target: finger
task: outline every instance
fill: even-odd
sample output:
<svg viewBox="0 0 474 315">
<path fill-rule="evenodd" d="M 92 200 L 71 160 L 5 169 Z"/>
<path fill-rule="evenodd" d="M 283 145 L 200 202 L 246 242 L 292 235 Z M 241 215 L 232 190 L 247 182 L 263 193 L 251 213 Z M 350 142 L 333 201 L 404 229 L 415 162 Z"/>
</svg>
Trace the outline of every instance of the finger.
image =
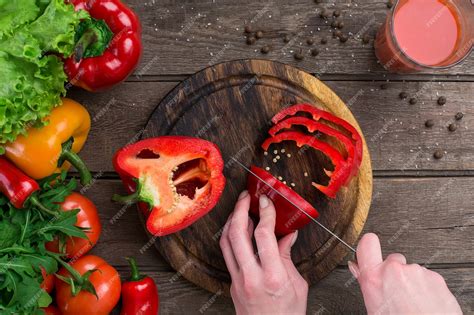
<svg viewBox="0 0 474 315">
<path fill-rule="evenodd" d="M 231 247 L 228 237 L 229 226 L 233 216 L 233 213 L 231 213 L 226 223 L 223 228 L 222 234 L 219 242 L 221 250 L 223 254 L 224 259 L 229 272 L 230 273 L 232 278 L 234 278 L 238 271 L 238 266 Z"/>
<path fill-rule="evenodd" d="M 392 253 L 384 260 L 387 261 L 394 261 L 398 262 L 402 264 L 406 264 L 407 262 L 406 257 L 403 255 L 399 253 Z"/>
<path fill-rule="evenodd" d="M 358 279 L 360 274 L 359 266 L 355 262 L 351 261 L 348 261 L 348 267 L 351 273 L 354 277 L 354 278 Z"/>
<path fill-rule="evenodd" d="M 257 262 L 255 256 L 251 240 L 247 231 L 248 229 L 249 215 L 250 197 L 247 191 L 243 191 L 240 195 L 235 207 L 233 217 L 230 223 L 228 238 L 235 258 L 240 269 L 255 266 Z"/>
<path fill-rule="evenodd" d="M 254 229 L 254 224 L 252 220 L 250 218 L 248 223 L 247 230 L 250 240 L 251 238 L 252 240 Z"/>
<path fill-rule="evenodd" d="M 276 221 L 276 212 L 273 204 L 267 196 L 261 195 L 259 199 L 259 214 L 260 220 L 254 232 L 259 256 L 264 272 L 271 274 L 280 274 L 284 269 L 280 258 L 280 254 L 276 237 L 274 232 Z"/>
<path fill-rule="evenodd" d="M 368 233 L 363 236 L 358 245 L 357 250 L 357 260 L 360 272 L 363 273 L 367 270 L 372 269 L 378 265 L 383 262 L 380 243 L 377 235 L 372 233 Z"/>
<path fill-rule="evenodd" d="M 287 271 L 290 275 L 294 275 L 299 274 L 291 258 L 291 249 L 295 242 L 296 242 L 298 235 L 298 231 L 296 231 L 296 232 L 289 234 L 282 238 L 278 241 L 278 245 L 281 259 L 283 264 Z"/>
</svg>

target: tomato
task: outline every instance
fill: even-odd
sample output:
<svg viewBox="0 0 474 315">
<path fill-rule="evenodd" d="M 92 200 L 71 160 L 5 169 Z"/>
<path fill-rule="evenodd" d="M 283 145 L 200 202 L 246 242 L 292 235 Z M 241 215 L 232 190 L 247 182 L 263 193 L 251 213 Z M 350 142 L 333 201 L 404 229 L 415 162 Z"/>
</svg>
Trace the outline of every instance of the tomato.
<svg viewBox="0 0 474 315">
<path fill-rule="evenodd" d="M 109 314 L 115 306 L 119 300 L 121 292 L 121 283 L 119 275 L 117 271 L 99 256 L 88 255 L 80 258 L 70 265 L 78 273 L 82 276 L 89 270 L 96 270 L 90 274 L 89 280 L 96 290 L 97 296 L 87 291 L 81 291 L 75 296 L 73 296 L 70 285 L 57 277 L 55 281 L 56 293 L 56 302 L 60 311 L 63 315 L 74 314 L 74 315 L 81 314 L 96 315 Z M 63 266 L 57 275 L 70 278 L 72 276 Z"/>
<path fill-rule="evenodd" d="M 40 285 L 40 287 L 48 293 L 51 293 L 54 287 L 54 275 L 52 274 L 47 274 L 44 268 L 42 267 L 41 266 L 41 271 L 43 279 L 43 281 Z"/>
<path fill-rule="evenodd" d="M 86 197 L 73 191 L 61 204 L 61 209 L 64 211 L 69 211 L 75 209 L 80 209 L 80 211 L 77 215 L 77 219 L 76 226 L 89 229 L 85 231 L 88 239 L 86 239 L 75 237 L 70 237 L 66 240 L 65 251 L 67 258 L 76 259 L 82 256 L 90 250 L 97 242 L 101 233 L 101 229 L 102 229 L 96 206 Z M 59 245 L 59 240 L 56 239 L 46 244 L 46 249 L 53 252 L 60 252 Z"/>
<path fill-rule="evenodd" d="M 61 313 L 55 306 L 51 305 L 45 308 L 42 308 L 43 312 L 44 310 L 45 315 L 61 315 Z"/>
</svg>

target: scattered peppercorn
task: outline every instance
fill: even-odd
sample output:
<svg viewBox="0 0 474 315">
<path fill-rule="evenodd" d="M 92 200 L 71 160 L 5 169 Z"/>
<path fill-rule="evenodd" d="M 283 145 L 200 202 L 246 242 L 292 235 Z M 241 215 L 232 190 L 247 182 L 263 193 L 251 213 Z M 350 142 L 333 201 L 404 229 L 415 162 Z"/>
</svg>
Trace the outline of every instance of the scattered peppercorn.
<svg viewBox="0 0 474 315">
<path fill-rule="evenodd" d="M 370 36 L 367 34 L 365 34 L 362 39 L 362 40 L 364 44 L 368 44 L 370 41 Z"/>
<path fill-rule="evenodd" d="M 456 131 L 457 129 L 457 125 L 453 123 L 452 123 L 448 126 L 448 130 L 452 132 Z"/>
<path fill-rule="evenodd" d="M 383 83 L 383 85 L 382 83 L 380 87 L 382 90 L 386 90 L 388 88 L 388 84 L 386 83 Z"/>
<path fill-rule="evenodd" d="M 296 52 L 294 54 L 294 58 L 297 60 L 303 60 L 304 58 L 304 56 L 301 51 Z"/>
<path fill-rule="evenodd" d="M 434 154 L 433 155 L 435 159 L 440 159 L 444 156 L 444 152 L 442 150 L 438 149 L 434 152 Z"/>
<path fill-rule="evenodd" d="M 462 112 L 458 112 L 457 114 L 456 112 L 455 119 L 459 121 L 460 120 L 464 117 L 464 114 Z"/>
<path fill-rule="evenodd" d="M 344 22 L 342 21 L 338 21 L 337 24 L 337 28 L 342 29 L 344 26 Z"/>
<path fill-rule="evenodd" d="M 327 39 L 328 38 L 325 37 L 321 38 L 321 44 L 327 44 Z"/>
<path fill-rule="evenodd" d="M 446 97 L 442 96 L 441 95 L 438 99 L 437 103 L 442 106 L 443 105 L 447 104 L 446 103 Z"/>
<path fill-rule="evenodd" d="M 333 33 L 333 37 L 336 38 L 340 37 L 342 34 L 343 33 L 339 30 L 335 30 Z"/>
<path fill-rule="evenodd" d="M 427 121 L 426 119 L 425 126 L 428 128 L 432 128 L 434 125 L 434 120 L 432 119 L 428 119 Z"/>
<path fill-rule="evenodd" d="M 339 36 L 340 42 L 344 43 L 347 42 L 348 38 L 349 37 L 345 34 L 341 34 L 343 35 Z"/>
<path fill-rule="evenodd" d="M 408 96 L 409 95 L 405 92 L 400 92 L 399 95 L 400 99 L 406 99 Z"/>
<path fill-rule="evenodd" d="M 246 25 L 244 28 L 245 33 L 251 33 L 252 31 L 252 29 L 250 25 Z"/>
<path fill-rule="evenodd" d="M 333 28 L 337 28 L 337 21 L 335 20 L 333 20 L 331 24 L 332 29 Z"/>
<path fill-rule="evenodd" d="M 335 17 L 339 17 L 341 15 L 341 11 L 338 9 L 336 9 L 333 13 L 333 14 Z"/>
<path fill-rule="evenodd" d="M 256 32 L 255 36 L 257 39 L 261 39 L 263 36 L 263 31 L 260 31 L 260 30 Z"/>
<path fill-rule="evenodd" d="M 320 0 L 314 0 L 315 3 L 318 4 L 320 3 Z"/>
<path fill-rule="evenodd" d="M 286 43 L 290 42 L 290 36 L 289 35 L 285 35 L 283 39 L 284 42 Z"/>
<path fill-rule="evenodd" d="M 314 44 L 314 39 L 310 38 L 309 37 L 306 41 L 307 44 L 310 45 L 310 46 Z"/>
<path fill-rule="evenodd" d="M 255 37 L 248 37 L 246 41 L 246 42 L 248 45 L 252 45 L 255 44 L 256 40 Z"/>
<path fill-rule="evenodd" d="M 417 103 L 417 99 L 415 98 L 410 98 L 409 102 L 412 106 L 413 105 Z"/>
<path fill-rule="evenodd" d="M 319 15 L 321 18 L 325 18 L 327 14 L 327 10 L 326 9 L 322 9 Z"/>
<path fill-rule="evenodd" d="M 320 55 L 319 54 L 319 50 L 316 48 L 315 48 L 311 50 L 311 55 L 314 56 Z"/>
<path fill-rule="evenodd" d="M 266 54 L 268 54 L 270 51 L 270 47 L 267 45 L 263 46 L 261 49 L 261 53 Z"/>
</svg>

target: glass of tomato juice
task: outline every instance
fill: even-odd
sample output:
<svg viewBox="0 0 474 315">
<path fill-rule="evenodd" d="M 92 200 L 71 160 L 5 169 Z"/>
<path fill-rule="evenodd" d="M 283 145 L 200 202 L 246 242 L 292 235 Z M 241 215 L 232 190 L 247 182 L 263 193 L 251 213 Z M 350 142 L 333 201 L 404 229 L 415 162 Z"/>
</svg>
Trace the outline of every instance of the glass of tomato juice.
<svg viewBox="0 0 474 315">
<path fill-rule="evenodd" d="M 398 0 L 387 17 L 385 22 L 378 31 L 375 42 L 375 53 L 381 64 L 390 72 L 407 73 L 420 72 L 446 68 L 457 64 L 467 57 L 473 49 L 474 43 L 474 3 L 470 0 Z"/>
</svg>

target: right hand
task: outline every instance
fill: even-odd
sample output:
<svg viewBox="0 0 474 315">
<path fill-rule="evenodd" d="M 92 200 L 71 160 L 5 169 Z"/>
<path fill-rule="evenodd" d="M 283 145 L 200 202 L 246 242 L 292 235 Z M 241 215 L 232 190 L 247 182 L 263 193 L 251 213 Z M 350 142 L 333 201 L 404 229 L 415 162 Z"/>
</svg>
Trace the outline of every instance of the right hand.
<svg viewBox="0 0 474 315">
<path fill-rule="evenodd" d="M 374 234 L 370 233 L 363 236 L 359 243 L 357 250 L 357 256 L 358 264 L 349 261 L 349 268 L 351 272 L 357 279 L 361 288 L 368 314 L 462 314 L 462 310 L 453 294 L 449 290 L 442 276 L 417 264 L 406 264 L 406 258 L 401 254 L 391 254 L 383 261 L 379 238 Z"/>
</svg>

